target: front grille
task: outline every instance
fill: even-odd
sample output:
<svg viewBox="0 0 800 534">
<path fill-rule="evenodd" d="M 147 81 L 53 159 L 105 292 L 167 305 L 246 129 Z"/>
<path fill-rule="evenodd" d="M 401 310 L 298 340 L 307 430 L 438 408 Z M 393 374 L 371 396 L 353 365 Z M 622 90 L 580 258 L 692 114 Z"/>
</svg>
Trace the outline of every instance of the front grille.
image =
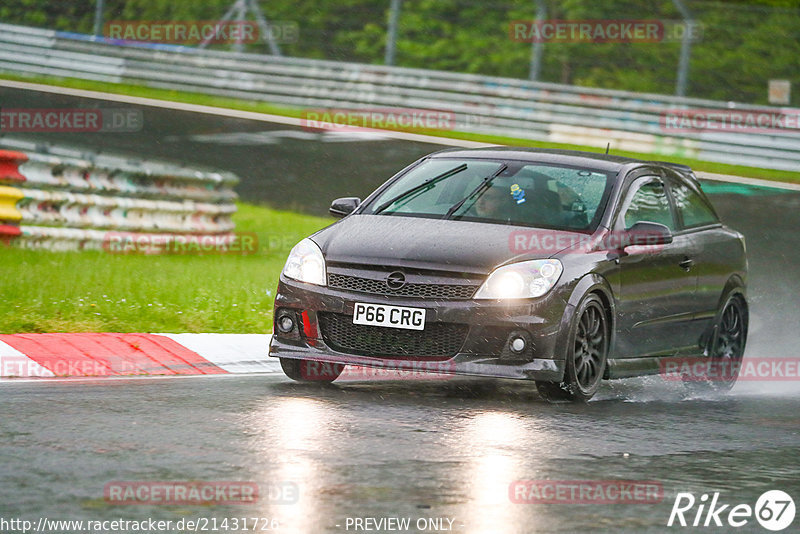
<svg viewBox="0 0 800 534">
<path fill-rule="evenodd" d="M 464 343 L 469 327 L 463 324 L 443 323 L 435 323 L 425 324 L 425 331 L 408 330 L 353 324 L 351 315 L 322 312 L 318 316 L 323 340 L 334 351 L 366 356 L 384 356 L 406 358 L 420 357 L 437 358 L 449 358 L 456 354 Z"/>
<path fill-rule="evenodd" d="M 351 291 L 381 295 L 409 297 L 416 298 L 440 299 L 445 300 L 470 299 L 477 289 L 476 285 L 446 284 L 419 284 L 409 283 L 398 289 L 390 289 L 384 280 L 378 280 L 339 274 L 329 273 L 328 278 L 328 287 Z"/>
</svg>

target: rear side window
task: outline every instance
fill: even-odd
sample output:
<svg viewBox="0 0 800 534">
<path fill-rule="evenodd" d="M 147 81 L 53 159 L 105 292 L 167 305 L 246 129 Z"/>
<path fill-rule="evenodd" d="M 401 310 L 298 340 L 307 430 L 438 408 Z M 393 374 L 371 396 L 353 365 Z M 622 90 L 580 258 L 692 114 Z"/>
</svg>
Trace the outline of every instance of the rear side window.
<svg viewBox="0 0 800 534">
<path fill-rule="evenodd" d="M 719 222 L 713 211 L 699 194 L 686 185 L 679 183 L 673 183 L 671 186 L 672 193 L 675 204 L 681 216 L 684 228 L 692 228 L 715 224 Z"/>
<path fill-rule="evenodd" d="M 649 222 L 663 224 L 672 231 L 675 231 L 674 219 L 664 185 L 659 181 L 653 180 L 643 184 L 636 189 L 625 212 L 624 218 L 625 228 L 629 229 L 638 222 Z"/>
</svg>

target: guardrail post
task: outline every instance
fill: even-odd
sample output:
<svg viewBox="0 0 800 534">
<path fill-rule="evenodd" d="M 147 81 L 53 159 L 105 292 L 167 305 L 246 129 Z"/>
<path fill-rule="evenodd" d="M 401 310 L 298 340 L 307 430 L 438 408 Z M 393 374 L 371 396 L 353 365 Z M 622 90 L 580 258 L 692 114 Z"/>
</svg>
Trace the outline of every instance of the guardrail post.
<svg viewBox="0 0 800 534">
<path fill-rule="evenodd" d="M 677 71 L 676 88 L 676 96 L 682 97 L 686 95 L 686 89 L 688 82 L 688 74 L 691 51 L 691 44 L 693 36 L 695 23 L 689 11 L 683 3 L 683 0 L 673 0 L 673 2 L 682 15 L 686 26 L 682 38 L 679 63 Z"/>
<path fill-rule="evenodd" d="M 391 0 L 389 23 L 387 35 L 385 58 L 385 65 L 394 65 L 395 59 L 396 44 L 399 18 L 401 4 L 401 0 Z"/>
<path fill-rule="evenodd" d="M 96 0 L 96 6 L 94 24 L 94 35 L 98 37 L 102 36 L 102 30 L 104 14 L 104 0 Z"/>
<path fill-rule="evenodd" d="M 274 35 L 270 24 L 264 15 L 257 1 L 258 0 L 250 0 L 250 10 L 253 12 L 260 30 L 270 49 L 271 55 L 281 56 L 282 54 L 280 48 Z"/>
<path fill-rule="evenodd" d="M 529 79 L 533 81 L 537 81 L 541 71 L 541 65 L 544 43 L 539 40 L 534 40 L 532 47 L 532 53 L 530 69 Z M 536 0 L 537 9 L 535 23 L 538 23 L 542 21 L 546 18 L 546 8 L 544 0 Z"/>
</svg>

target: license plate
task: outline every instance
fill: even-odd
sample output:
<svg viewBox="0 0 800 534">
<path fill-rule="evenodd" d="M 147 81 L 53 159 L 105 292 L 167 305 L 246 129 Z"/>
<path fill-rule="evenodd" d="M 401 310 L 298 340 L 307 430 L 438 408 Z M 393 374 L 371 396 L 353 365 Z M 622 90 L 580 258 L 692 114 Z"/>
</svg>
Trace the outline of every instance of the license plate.
<svg viewBox="0 0 800 534">
<path fill-rule="evenodd" d="M 426 309 L 395 306 L 360 303 L 355 303 L 355 307 L 353 319 L 353 324 L 416 330 L 424 330 L 424 326 L 426 313 Z"/>
</svg>

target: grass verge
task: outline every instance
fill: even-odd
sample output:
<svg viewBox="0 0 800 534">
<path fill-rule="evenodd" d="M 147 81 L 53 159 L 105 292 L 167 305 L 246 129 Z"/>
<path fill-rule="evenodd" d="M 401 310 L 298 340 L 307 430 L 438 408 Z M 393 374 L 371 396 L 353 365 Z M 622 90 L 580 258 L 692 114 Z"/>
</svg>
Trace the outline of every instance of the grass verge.
<svg viewBox="0 0 800 534">
<path fill-rule="evenodd" d="M 96 251 L 74 252 L 53 252 L 0 247 L 0 296 L 0 333 L 69 332 L 163 332 L 265 333 L 271 331 L 273 300 L 280 272 L 292 246 L 302 238 L 331 223 L 332 219 L 309 216 L 240 203 L 239 210 L 234 217 L 238 232 L 254 232 L 258 237 L 259 247 L 253 255 L 123 255 Z"/>
<path fill-rule="evenodd" d="M 67 78 L 59 78 L 35 76 L 31 77 L 0 73 L 0 79 L 22 81 L 64 87 L 187 103 L 292 117 L 302 117 L 303 109 L 278 106 L 270 103 L 219 97 L 197 93 L 184 92 L 152 88 L 141 86 L 91 81 Z M 664 161 L 689 165 L 696 171 L 724 174 L 782 182 L 800 183 L 800 172 L 784 171 L 705 161 L 684 157 L 622 151 L 611 148 L 615 155 Z M 596 147 L 536 141 L 520 138 L 437 130 L 417 130 L 416 133 L 502 145 L 581 150 L 592 152 L 601 151 Z"/>
</svg>

